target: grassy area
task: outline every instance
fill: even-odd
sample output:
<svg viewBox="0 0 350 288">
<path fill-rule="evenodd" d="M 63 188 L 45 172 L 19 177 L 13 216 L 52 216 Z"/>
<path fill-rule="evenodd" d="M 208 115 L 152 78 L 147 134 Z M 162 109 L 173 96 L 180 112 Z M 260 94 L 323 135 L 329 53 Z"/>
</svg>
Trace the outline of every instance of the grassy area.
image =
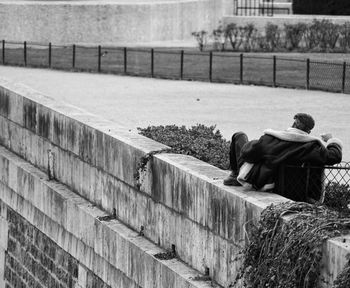
<svg viewBox="0 0 350 288">
<path fill-rule="evenodd" d="M 154 50 L 152 67 L 152 54 L 150 48 L 128 48 L 125 68 L 124 48 L 106 47 L 101 47 L 100 72 L 120 74 L 124 73 L 124 69 L 131 75 L 150 76 L 162 78 L 210 81 L 210 77 L 213 82 L 240 83 L 301 88 L 305 88 L 308 84 L 310 89 L 316 89 L 340 92 L 343 86 L 344 67 L 342 61 L 350 59 L 348 54 L 327 54 L 327 61 L 323 60 L 326 54 L 286 53 L 245 53 L 241 62 L 240 53 L 228 52 L 214 52 L 212 60 L 212 70 L 210 75 L 210 59 L 209 52 L 199 52 L 193 49 L 186 49 L 183 58 L 183 66 L 181 71 L 181 50 L 159 48 Z M 51 53 L 51 68 L 60 69 L 90 71 L 98 71 L 99 66 L 98 47 L 75 46 L 75 57 L 73 58 L 73 46 L 52 46 Z M 26 65 L 32 67 L 49 67 L 49 46 L 28 44 L 26 54 Z M 5 47 L 5 65 L 25 65 L 24 49 L 22 45 L 7 43 Z M 345 81 L 344 92 L 350 93 L 350 65 L 345 65 Z M 309 81 L 307 81 L 307 58 L 311 58 L 309 69 Z M 275 76 L 273 56 L 276 56 L 275 69 Z"/>
</svg>

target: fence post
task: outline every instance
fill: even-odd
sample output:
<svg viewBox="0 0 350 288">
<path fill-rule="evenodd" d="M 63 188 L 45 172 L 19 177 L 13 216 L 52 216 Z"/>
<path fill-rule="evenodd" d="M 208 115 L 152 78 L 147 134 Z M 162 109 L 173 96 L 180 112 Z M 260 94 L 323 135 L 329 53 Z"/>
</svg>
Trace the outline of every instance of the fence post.
<svg viewBox="0 0 350 288">
<path fill-rule="evenodd" d="M 240 82 L 242 85 L 243 81 L 243 53 L 241 53 L 240 56 Z"/>
<path fill-rule="evenodd" d="M 2 62 L 4 66 L 5 64 L 5 40 L 2 40 Z"/>
<path fill-rule="evenodd" d="M 98 49 L 98 72 L 101 72 L 101 55 L 102 57 L 101 52 L 101 47 L 99 44 Z"/>
<path fill-rule="evenodd" d="M 76 50 L 76 46 L 74 43 L 72 49 L 73 49 L 72 54 L 72 68 L 74 69 L 75 68 L 75 64 Z"/>
<path fill-rule="evenodd" d="M 306 89 L 309 90 L 310 88 L 310 59 L 308 58 L 306 62 L 307 66 L 306 69 L 307 67 L 306 74 Z"/>
<path fill-rule="evenodd" d="M 152 47 L 151 52 L 151 76 L 153 79 L 154 75 L 154 50 Z"/>
<path fill-rule="evenodd" d="M 276 66 L 277 62 L 276 64 L 277 60 L 275 54 L 273 57 L 273 86 L 276 87 L 276 68 L 277 64 Z"/>
<path fill-rule="evenodd" d="M 127 47 L 124 47 L 124 74 L 127 74 Z"/>
<path fill-rule="evenodd" d="M 184 63 L 184 50 L 181 50 L 181 54 L 180 67 L 180 79 L 183 80 Z"/>
<path fill-rule="evenodd" d="M 23 54 L 24 58 L 24 66 L 27 66 L 27 44 L 25 40 L 24 42 L 24 56 Z"/>
<path fill-rule="evenodd" d="M 49 50 L 48 54 L 49 52 L 48 59 L 48 64 L 49 68 L 51 68 L 51 64 L 52 52 L 52 45 L 50 41 L 49 46 Z"/>
<path fill-rule="evenodd" d="M 342 83 L 342 93 L 345 93 L 345 89 L 346 77 L 346 70 L 347 66 L 346 62 L 343 62 L 343 68 Z"/>
<path fill-rule="evenodd" d="M 213 57 L 213 53 L 214 52 L 210 51 L 209 58 L 209 81 L 212 82 L 212 71 Z"/>
</svg>

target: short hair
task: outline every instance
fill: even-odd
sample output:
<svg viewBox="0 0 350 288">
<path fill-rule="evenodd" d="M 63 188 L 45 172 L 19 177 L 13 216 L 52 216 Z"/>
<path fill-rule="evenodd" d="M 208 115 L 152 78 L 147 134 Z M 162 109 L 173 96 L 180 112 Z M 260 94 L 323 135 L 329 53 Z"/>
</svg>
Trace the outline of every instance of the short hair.
<svg viewBox="0 0 350 288">
<path fill-rule="evenodd" d="M 295 127 L 308 133 L 310 133 L 313 128 L 314 128 L 315 124 L 315 122 L 312 116 L 308 114 L 304 113 L 297 113 L 294 117 L 295 122 Z"/>
</svg>

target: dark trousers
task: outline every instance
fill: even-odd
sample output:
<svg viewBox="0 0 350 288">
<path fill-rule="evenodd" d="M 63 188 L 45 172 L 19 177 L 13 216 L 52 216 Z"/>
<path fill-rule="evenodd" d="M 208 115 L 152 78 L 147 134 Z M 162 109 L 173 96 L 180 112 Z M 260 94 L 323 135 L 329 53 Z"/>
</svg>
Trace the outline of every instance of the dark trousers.
<svg viewBox="0 0 350 288">
<path fill-rule="evenodd" d="M 238 132 L 233 134 L 231 141 L 230 152 L 230 168 L 235 176 L 237 176 L 239 172 L 240 167 L 242 166 L 244 162 L 241 157 L 241 151 L 243 146 L 248 142 L 248 138 L 246 134 L 242 132 Z"/>
</svg>

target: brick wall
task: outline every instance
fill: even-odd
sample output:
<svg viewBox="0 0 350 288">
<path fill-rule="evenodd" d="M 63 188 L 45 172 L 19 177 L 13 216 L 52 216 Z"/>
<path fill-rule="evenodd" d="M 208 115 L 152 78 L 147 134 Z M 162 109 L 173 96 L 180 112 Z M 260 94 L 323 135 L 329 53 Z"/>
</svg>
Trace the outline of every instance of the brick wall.
<svg viewBox="0 0 350 288">
<path fill-rule="evenodd" d="M 61 248 L 47 236 L 28 222 L 22 216 L 7 207 L 8 235 L 8 248 L 5 254 L 5 260 L 4 279 L 6 284 L 5 288 L 22 288 L 26 287 L 41 288 L 45 287 L 56 288 L 69 288 L 78 287 L 80 282 L 82 288 L 111 288 L 91 271 L 85 268 L 79 268 L 79 262 L 71 255 Z M 86 275 L 79 275 L 79 270 Z"/>
</svg>

